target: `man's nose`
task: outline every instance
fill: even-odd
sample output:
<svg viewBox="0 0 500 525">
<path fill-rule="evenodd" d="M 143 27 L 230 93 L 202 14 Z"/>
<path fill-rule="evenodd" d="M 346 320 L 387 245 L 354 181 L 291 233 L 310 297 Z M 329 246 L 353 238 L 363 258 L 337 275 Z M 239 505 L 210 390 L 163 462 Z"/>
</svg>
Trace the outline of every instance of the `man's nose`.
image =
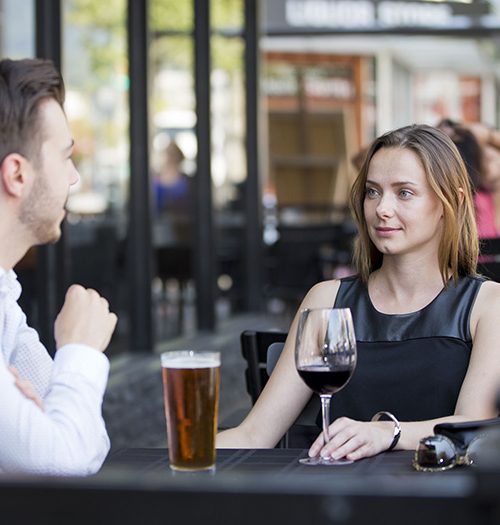
<svg viewBox="0 0 500 525">
<path fill-rule="evenodd" d="M 69 182 L 70 186 L 74 185 L 75 184 L 80 180 L 80 176 L 78 171 L 74 165 L 73 164 L 71 172 L 69 176 Z"/>
</svg>

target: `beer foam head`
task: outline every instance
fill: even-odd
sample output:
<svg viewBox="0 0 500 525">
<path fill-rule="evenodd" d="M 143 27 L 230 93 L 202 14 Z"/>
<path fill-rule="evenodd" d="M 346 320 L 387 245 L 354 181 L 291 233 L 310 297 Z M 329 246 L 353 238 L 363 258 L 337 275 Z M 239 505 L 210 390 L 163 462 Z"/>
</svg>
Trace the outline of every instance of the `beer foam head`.
<svg viewBox="0 0 500 525">
<path fill-rule="evenodd" d="M 161 367 L 168 368 L 188 369 L 203 368 L 211 368 L 220 366 L 220 353 L 216 352 L 177 351 L 170 352 L 166 352 L 161 355 Z"/>
</svg>

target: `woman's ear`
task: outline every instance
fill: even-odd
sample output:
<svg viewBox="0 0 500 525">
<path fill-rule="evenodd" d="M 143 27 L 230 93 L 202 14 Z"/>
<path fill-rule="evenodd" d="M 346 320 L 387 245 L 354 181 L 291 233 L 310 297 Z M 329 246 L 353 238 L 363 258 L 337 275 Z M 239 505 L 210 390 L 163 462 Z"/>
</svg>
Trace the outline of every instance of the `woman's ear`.
<svg viewBox="0 0 500 525">
<path fill-rule="evenodd" d="M 0 166 L 0 177 L 4 192 L 9 195 L 15 197 L 21 197 L 27 182 L 27 178 L 28 162 L 26 158 L 17 153 L 11 153 L 5 157 Z"/>
<path fill-rule="evenodd" d="M 459 201 L 461 205 L 464 201 L 465 197 L 464 191 L 462 187 L 458 187 Z"/>
</svg>

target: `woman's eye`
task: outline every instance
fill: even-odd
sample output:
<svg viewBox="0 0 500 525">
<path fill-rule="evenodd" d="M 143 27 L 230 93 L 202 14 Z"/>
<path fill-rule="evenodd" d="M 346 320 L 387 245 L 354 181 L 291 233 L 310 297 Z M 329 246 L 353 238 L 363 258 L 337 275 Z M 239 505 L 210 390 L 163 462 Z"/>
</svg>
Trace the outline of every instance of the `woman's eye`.
<svg viewBox="0 0 500 525">
<path fill-rule="evenodd" d="M 408 198 L 409 198 L 413 195 L 412 194 L 410 191 L 406 190 L 401 190 L 400 192 L 400 196 L 405 199 Z"/>
<path fill-rule="evenodd" d="M 367 197 L 370 198 L 375 198 L 378 194 L 377 190 L 376 190 L 373 188 L 366 188 L 365 192 Z"/>
</svg>

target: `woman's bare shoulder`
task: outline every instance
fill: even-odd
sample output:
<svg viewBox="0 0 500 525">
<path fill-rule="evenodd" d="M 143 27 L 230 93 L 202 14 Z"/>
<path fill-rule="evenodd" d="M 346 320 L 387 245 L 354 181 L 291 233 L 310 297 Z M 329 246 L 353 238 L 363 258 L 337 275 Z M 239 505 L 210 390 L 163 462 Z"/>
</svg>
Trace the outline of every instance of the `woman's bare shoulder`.
<svg viewBox="0 0 500 525">
<path fill-rule="evenodd" d="M 341 281 L 336 279 L 323 281 L 313 286 L 309 291 L 303 301 L 302 307 L 309 308 L 333 307 L 335 300 Z"/>
<path fill-rule="evenodd" d="M 492 281 L 485 281 L 481 286 L 474 305 L 471 319 L 474 326 L 478 321 L 485 320 L 497 320 L 500 312 L 500 283 Z"/>
<path fill-rule="evenodd" d="M 481 304 L 492 300 L 492 301 L 496 302 L 500 300 L 500 283 L 493 281 L 487 280 L 483 282 L 480 288 L 476 303 Z"/>
</svg>

